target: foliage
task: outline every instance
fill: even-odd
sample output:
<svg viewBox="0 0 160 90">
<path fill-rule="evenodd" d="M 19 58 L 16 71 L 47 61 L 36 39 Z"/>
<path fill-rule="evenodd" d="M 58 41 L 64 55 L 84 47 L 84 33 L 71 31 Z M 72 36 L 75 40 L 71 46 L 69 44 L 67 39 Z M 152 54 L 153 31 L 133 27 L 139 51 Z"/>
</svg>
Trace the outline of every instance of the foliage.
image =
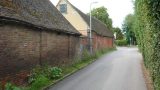
<svg viewBox="0 0 160 90">
<path fill-rule="evenodd" d="M 160 0 L 135 0 L 135 16 L 134 14 L 135 19 L 134 24 L 134 28 L 136 36 L 138 43 L 139 49 L 140 49 L 142 53 L 144 58 L 144 62 L 147 68 L 149 68 L 151 72 L 153 79 L 155 90 L 160 90 L 160 30 Z"/>
<path fill-rule="evenodd" d="M 92 56 L 94 59 L 98 59 L 99 58 L 103 55 L 111 51 L 116 50 L 116 48 L 106 48 L 102 49 L 94 53 L 94 55 Z"/>
<path fill-rule="evenodd" d="M 62 69 L 61 69 L 57 67 L 52 67 L 54 68 L 50 68 L 50 78 L 53 79 L 57 79 L 61 77 L 62 73 Z"/>
<path fill-rule="evenodd" d="M 57 80 L 63 79 L 66 75 L 70 74 L 86 66 L 105 53 L 115 50 L 116 49 L 111 48 L 104 49 L 97 52 L 93 55 L 90 55 L 89 52 L 88 53 L 86 49 L 84 53 L 82 54 L 84 54 L 83 58 L 84 56 L 83 60 L 80 61 L 71 65 L 64 67 L 61 68 L 63 69 L 56 67 L 51 67 L 47 65 L 46 65 L 42 67 L 38 66 L 31 71 L 31 75 L 29 77 L 29 86 L 27 87 L 23 87 L 22 89 L 17 87 L 10 83 L 7 83 L 6 85 L 6 89 L 4 90 L 40 90 L 46 86 L 52 83 L 53 84 Z M 63 74 L 62 72 L 63 70 Z"/>
<path fill-rule="evenodd" d="M 36 79 L 31 85 L 29 89 L 30 90 L 39 90 L 46 85 L 48 85 L 48 84 L 50 81 L 48 78 L 43 75 L 38 75 L 36 78 Z"/>
<path fill-rule="evenodd" d="M 31 73 L 29 77 L 28 83 L 30 84 L 36 81 L 36 79 L 38 76 L 38 75 L 42 74 L 40 73 L 42 70 L 39 65 L 38 67 L 34 68 Z"/>
<path fill-rule="evenodd" d="M 82 54 L 82 60 L 90 60 L 91 58 L 91 56 L 89 52 L 87 52 L 89 51 L 85 49 Z"/>
<path fill-rule="evenodd" d="M 21 90 L 21 89 L 10 83 L 7 83 L 5 86 L 5 90 Z"/>
<path fill-rule="evenodd" d="M 114 48 L 106 48 L 96 51 L 93 55 L 89 55 L 91 54 L 87 51 L 89 50 L 84 50 L 83 54 L 82 58 L 83 57 L 81 61 L 89 61 L 97 59 L 104 54 L 111 51 L 115 50 L 115 46 Z"/>
<path fill-rule="evenodd" d="M 39 80 L 39 76 L 43 76 L 47 78 L 53 80 L 51 79 L 56 79 L 60 78 L 62 74 L 62 70 L 60 68 L 56 67 L 52 67 L 48 66 L 40 67 L 39 66 L 37 67 L 34 69 L 33 69 L 29 78 L 29 83 L 31 84 L 36 81 L 37 81 L 38 78 Z"/>
<path fill-rule="evenodd" d="M 93 16 L 100 20 L 101 21 L 106 24 L 109 30 L 112 30 L 112 20 L 113 19 L 109 18 L 109 15 L 107 11 L 107 7 L 106 9 L 103 5 L 102 7 L 96 8 L 91 11 L 92 15 Z"/>
<path fill-rule="evenodd" d="M 120 40 L 124 39 L 124 36 L 121 29 L 117 27 L 115 28 L 113 28 L 114 33 L 116 33 L 116 40 Z"/>
<path fill-rule="evenodd" d="M 116 48 L 107 48 L 97 51 L 92 55 L 91 56 L 87 50 L 84 50 L 84 54 L 87 54 L 85 55 L 84 55 L 81 61 L 77 63 L 76 63 L 73 65 L 73 68 L 71 68 L 72 69 L 75 70 L 76 69 L 79 69 L 85 66 L 86 66 L 100 57 L 105 54 L 114 50 L 116 50 Z M 74 68 L 76 68 L 74 69 L 73 69 Z M 65 71 L 65 70 L 64 69 L 64 71 Z"/>
<path fill-rule="evenodd" d="M 130 44 L 135 45 L 136 43 L 136 39 L 134 29 L 134 15 L 130 14 L 128 15 L 127 15 L 124 21 L 122 26 L 123 32 L 124 33 L 128 44 Z"/>
<path fill-rule="evenodd" d="M 127 40 L 116 40 L 116 45 L 119 46 L 127 46 L 128 45 Z"/>
</svg>

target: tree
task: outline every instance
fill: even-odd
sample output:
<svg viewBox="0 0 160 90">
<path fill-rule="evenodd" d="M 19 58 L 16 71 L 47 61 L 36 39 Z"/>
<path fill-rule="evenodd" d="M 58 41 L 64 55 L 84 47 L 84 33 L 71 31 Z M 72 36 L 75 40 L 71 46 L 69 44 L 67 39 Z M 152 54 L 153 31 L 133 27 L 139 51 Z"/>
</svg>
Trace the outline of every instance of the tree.
<svg viewBox="0 0 160 90">
<path fill-rule="evenodd" d="M 115 28 L 113 28 L 114 33 L 116 33 L 116 40 L 120 40 L 124 39 L 124 36 L 121 29 L 117 27 Z"/>
<path fill-rule="evenodd" d="M 132 14 L 128 14 L 130 15 L 127 15 L 124 21 L 122 26 L 123 32 L 125 35 L 126 39 L 129 45 L 130 44 L 135 45 L 136 43 L 136 39 L 134 31 L 134 16 Z"/>
<path fill-rule="evenodd" d="M 112 20 L 113 19 L 109 18 L 109 15 L 107 11 L 107 7 L 106 9 L 103 5 L 102 7 L 96 8 L 91 11 L 92 15 L 93 16 L 101 21 L 106 24 L 109 30 L 112 30 Z"/>
</svg>

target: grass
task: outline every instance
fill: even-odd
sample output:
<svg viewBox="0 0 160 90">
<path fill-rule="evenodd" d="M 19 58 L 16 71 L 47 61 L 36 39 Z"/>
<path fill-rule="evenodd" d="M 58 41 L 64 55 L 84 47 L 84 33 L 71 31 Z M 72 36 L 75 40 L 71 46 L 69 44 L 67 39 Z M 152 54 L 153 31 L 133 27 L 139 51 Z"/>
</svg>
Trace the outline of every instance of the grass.
<svg viewBox="0 0 160 90">
<path fill-rule="evenodd" d="M 51 82 L 49 79 L 42 75 L 40 75 L 37 80 L 33 83 L 31 85 L 28 89 L 31 90 L 39 90 L 43 87 L 47 85 Z"/>
<path fill-rule="evenodd" d="M 31 82 L 29 86 L 27 87 L 21 87 L 21 88 L 14 86 L 15 87 L 19 89 L 10 89 L 13 90 L 41 90 L 49 88 L 51 86 L 57 82 L 64 79 L 66 77 L 83 68 L 90 64 L 96 60 L 103 55 L 109 52 L 116 50 L 115 48 L 112 48 L 108 49 L 104 49 L 97 52 L 92 55 L 91 55 L 86 51 L 84 51 L 82 60 L 75 60 L 80 62 L 77 62 L 71 65 L 63 67 L 60 68 L 47 66 L 43 67 L 38 67 L 34 69 L 33 70 L 31 78 Z M 56 78 L 50 78 L 53 76 L 57 76 L 58 74 L 58 77 Z M 57 73 L 56 75 L 54 74 Z M 61 72 L 62 70 L 62 74 Z"/>
<path fill-rule="evenodd" d="M 110 48 L 108 49 L 109 48 L 105 49 L 99 51 L 92 55 L 88 55 L 90 54 L 86 51 L 84 53 L 84 58 L 81 58 L 83 59 L 78 62 L 72 65 L 64 67 L 62 67 L 63 75 L 61 76 L 64 76 L 59 79 L 55 81 L 54 81 L 47 86 L 43 88 L 46 89 L 50 87 L 48 86 L 51 86 L 58 82 L 58 81 L 62 80 L 66 77 L 70 75 L 83 68 L 87 66 L 96 60 L 100 57 L 103 56 L 103 55 L 115 50 L 117 49 L 115 48 Z"/>
</svg>

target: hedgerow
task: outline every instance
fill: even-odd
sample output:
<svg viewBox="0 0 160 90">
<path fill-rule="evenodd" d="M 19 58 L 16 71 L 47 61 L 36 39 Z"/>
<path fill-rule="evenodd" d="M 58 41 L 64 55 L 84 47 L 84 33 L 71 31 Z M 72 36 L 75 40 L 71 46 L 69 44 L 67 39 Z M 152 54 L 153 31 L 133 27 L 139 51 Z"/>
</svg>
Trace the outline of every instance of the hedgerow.
<svg viewBox="0 0 160 90">
<path fill-rule="evenodd" d="M 156 90 L 160 90 L 160 0 L 135 0 L 135 17 L 134 28 L 136 36 L 138 42 L 139 48 L 140 49 L 142 53 L 144 58 L 144 62 L 146 66 L 151 72 L 152 78 L 153 76 L 153 81 L 155 89 Z"/>
<path fill-rule="evenodd" d="M 115 43 L 117 46 L 127 46 L 128 45 L 127 40 L 116 40 Z"/>
</svg>

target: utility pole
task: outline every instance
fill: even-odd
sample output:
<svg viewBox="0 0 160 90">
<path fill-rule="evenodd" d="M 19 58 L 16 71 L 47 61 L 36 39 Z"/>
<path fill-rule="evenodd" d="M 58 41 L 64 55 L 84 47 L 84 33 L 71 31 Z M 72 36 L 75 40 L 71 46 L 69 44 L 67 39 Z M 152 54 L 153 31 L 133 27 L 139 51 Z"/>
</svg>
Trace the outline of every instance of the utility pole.
<svg viewBox="0 0 160 90">
<path fill-rule="evenodd" d="M 92 4 L 99 3 L 97 2 L 91 2 L 90 5 L 90 23 L 89 36 L 89 44 L 90 54 L 93 54 L 93 50 L 92 41 L 92 13 L 91 12 Z"/>
</svg>

